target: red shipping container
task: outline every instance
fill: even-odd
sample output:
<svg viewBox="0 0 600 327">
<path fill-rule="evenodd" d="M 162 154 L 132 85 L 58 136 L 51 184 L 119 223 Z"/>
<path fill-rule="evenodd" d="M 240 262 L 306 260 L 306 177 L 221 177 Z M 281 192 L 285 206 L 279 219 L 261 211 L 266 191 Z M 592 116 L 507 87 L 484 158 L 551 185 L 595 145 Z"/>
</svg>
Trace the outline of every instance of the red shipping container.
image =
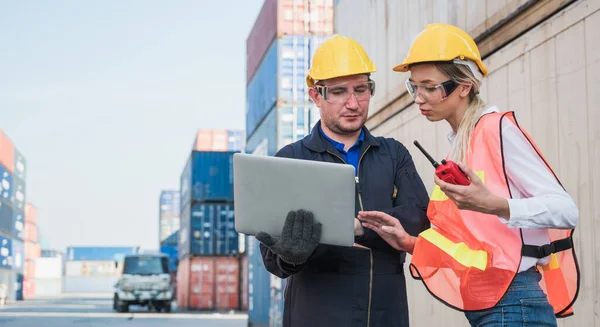
<svg viewBox="0 0 600 327">
<path fill-rule="evenodd" d="M 38 235 L 37 226 L 33 224 L 25 222 L 25 241 L 34 242 L 34 243 L 38 242 Z"/>
<path fill-rule="evenodd" d="M 25 222 L 28 223 L 35 225 L 37 224 L 37 210 L 35 206 L 30 203 L 26 203 L 25 210 Z"/>
<path fill-rule="evenodd" d="M 277 0 L 265 0 L 262 8 L 246 41 L 246 56 L 247 62 L 246 66 L 247 72 L 246 71 L 247 85 L 248 85 L 261 62 L 263 57 L 269 48 L 277 33 L 277 8 L 278 10 Z"/>
<path fill-rule="evenodd" d="M 231 257 L 215 257 L 216 265 L 216 290 L 215 294 L 216 298 L 216 308 L 223 310 L 232 310 L 240 308 L 239 302 L 240 292 L 240 263 L 239 259 Z"/>
<path fill-rule="evenodd" d="M 177 275 L 177 298 L 176 296 L 178 307 L 184 309 L 188 309 L 189 307 L 189 272 L 190 265 L 189 258 L 184 259 L 180 261 L 178 266 Z"/>
<path fill-rule="evenodd" d="M 26 258 L 24 264 L 24 277 L 27 278 L 31 279 L 35 278 L 35 260 Z"/>
<path fill-rule="evenodd" d="M 35 284 L 34 280 L 24 278 L 22 288 L 23 286 L 23 298 L 25 299 L 29 299 L 35 296 Z"/>
<path fill-rule="evenodd" d="M 192 257 L 190 265 L 190 283 L 189 287 L 190 305 L 190 309 L 195 310 L 210 310 L 214 309 L 215 299 L 215 257 Z"/>
<path fill-rule="evenodd" d="M 41 249 L 39 243 L 35 243 L 27 241 L 24 242 L 25 252 L 25 260 L 33 260 L 40 257 L 41 255 Z"/>
<path fill-rule="evenodd" d="M 196 135 L 196 139 L 193 146 L 193 150 L 198 151 L 211 151 L 224 152 L 228 151 L 229 147 L 228 139 L 229 135 L 229 130 L 199 130 Z"/>
<path fill-rule="evenodd" d="M 11 141 L 1 129 L 0 131 L 0 163 L 12 174 L 14 174 L 15 152 L 13 143 Z"/>
<path fill-rule="evenodd" d="M 240 306 L 241 311 L 248 311 L 248 300 L 249 302 L 248 293 L 248 280 L 249 276 L 248 263 L 248 256 L 244 256 L 241 258 L 240 271 L 241 269 L 240 280 L 240 294 L 241 292 L 240 301 L 241 301 Z"/>
</svg>

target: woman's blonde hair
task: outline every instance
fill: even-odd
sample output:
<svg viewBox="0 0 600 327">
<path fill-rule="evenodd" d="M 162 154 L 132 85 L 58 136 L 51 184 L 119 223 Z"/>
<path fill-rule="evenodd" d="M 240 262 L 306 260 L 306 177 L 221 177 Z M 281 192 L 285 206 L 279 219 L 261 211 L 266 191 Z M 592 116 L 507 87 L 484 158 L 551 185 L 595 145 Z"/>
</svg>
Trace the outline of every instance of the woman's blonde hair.
<svg viewBox="0 0 600 327">
<path fill-rule="evenodd" d="M 467 83 L 473 84 L 469 94 L 469 103 L 466 109 L 456 132 L 455 143 L 449 156 L 450 160 L 457 162 L 466 162 L 471 150 L 470 147 L 471 135 L 475 125 L 485 109 L 486 105 L 479 95 L 481 83 L 474 75 L 469 66 L 452 62 L 435 63 L 435 66 L 452 80 L 458 84 Z"/>
</svg>

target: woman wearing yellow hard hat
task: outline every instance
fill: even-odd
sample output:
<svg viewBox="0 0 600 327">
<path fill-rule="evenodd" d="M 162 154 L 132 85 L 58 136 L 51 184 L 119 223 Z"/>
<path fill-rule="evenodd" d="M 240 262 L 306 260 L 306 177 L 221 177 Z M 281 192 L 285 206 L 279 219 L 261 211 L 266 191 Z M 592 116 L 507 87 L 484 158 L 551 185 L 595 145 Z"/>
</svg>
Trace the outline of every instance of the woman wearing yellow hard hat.
<svg viewBox="0 0 600 327">
<path fill-rule="evenodd" d="M 487 71 L 474 40 L 464 31 L 454 26 L 443 24 L 430 24 L 416 37 L 405 60 L 395 67 L 395 71 L 411 73 L 406 86 L 423 116 L 432 122 L 446 120 L 453 130 L 448 137 L 451 144 L 451 151 L 441 165 L 436 162 L 435 186 L 430 198 L 427 215 L 433 226 L 415 238 L 407 234 L 402 226 L 385 214 L 378 212 L 362 212 L 358 217 L 395 247 L 412 248 L 411 273 L 414 278 L 421 280 L 432 295 L 450 307 L 463 311 L 472 326 L 556 326 L 556 317 L 565 317 L 573 314 L 572 308 L 579 289 L 579 272 L 572 239 L 573 229 L 578 221 L 579 212 L 574 202 L 564 189 L 533 140 L 518 124 L 514 112 L 501 112 L 496 106 L 487 106 L 478 94 Z M 460 169 L 451 170 L 452 162 L 457 162 Z"/>
</svg>

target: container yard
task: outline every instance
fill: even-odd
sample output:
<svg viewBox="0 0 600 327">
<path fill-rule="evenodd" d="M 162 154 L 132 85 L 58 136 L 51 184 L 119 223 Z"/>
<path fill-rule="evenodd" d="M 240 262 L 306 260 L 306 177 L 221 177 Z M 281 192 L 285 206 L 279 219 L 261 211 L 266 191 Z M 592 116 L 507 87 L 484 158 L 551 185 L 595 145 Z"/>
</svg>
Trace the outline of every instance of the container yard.
<svg viewBox="0 0 600 327">
<path fill-rule="evenodd" d="M 600 0 L 493 1 L 473 0 L 251 0 L 236 3 L 243 11 L 237 15 L 221 4 L 156 7 L 131 4 L 117 9 L 102 3 L 92 10 L 102 21 L 89 17 L 89 8 L 69 9 L 68 14 L 82 21 L 24 16 L 29 9 L 0 3 L 0 12 L 14 18 L 3 30 L 20 29 L 19 42 L 0 36 L 9 49 L 22 49 L 0 63 L 0 109 L 0 136 L 0 297 L 6 289 L 6 305 L 0 305 L 0 325 L 10 327 L 31 325 L 103 325 L 142 324 L 153 318 L 157 326 L 219 326 L 282 327 L 287 282 L 266 271 L 257 239 L 235 232 L 233 155 L 238 152 L 272 157 L 283 147 L 310 135 L 321 114 L 309 96 L 306 76 L 317 48 L 336 33 L 360 42 L 378 69 L 370 77 L 377 83 L 366 124 L 373 135 L 393 138 L 405 144 L 430 195 L 434 188 L 432 164 L 410 144 L 417 139 L 434 158 L 443 158 L 450 148 L 448 123 L 432 124 L 424 118 L 404 86 L 409 74 L 391 71 L 405 57 L 414 38 L 427 25 L 435 22 L 455 24 L 474 38 L 489 73 L 483 80 L 481 99 L 503 111 L 514 111 L 521 126 L 531 135 L 577 205 L 580 218 L 573 239 L 581 271 L 580 288 L 572 317 L 559 320 L 558 326 L 600 326 L 599 262 L 597 258 L 600 207 L 596 204 L 600 189 L 600 176 L 592 167 L 599 157 L 600 115 L 595 107 L 600 81 L 596 76 L 600 68 L 600 42 L 594 31 L 600 27 Z M 464 315 L 435 299 L 408 271 L 409 255 L 404 266 L 411 326 L 469 326 Z M 169 309 L 149 306 L 150 315 L 134 304 L 123 311 L 116 299 L 124 289 L 124 276 L 162 280 L 164 290 L 141 281 L 133 293 L 164 292 Z M 124 273 L 126 255 L 151 256 L 161 253 L 157 271 L 149 273 Z M 29 4 L 39 12 L 67 12 L 56 5 Z M 31 35 L 63 40 L 52 48 Z M 128 33 L 108 34 L 107 21 Z M 215 24 L 222 24 L 232 31 L 213 32 Z M 77 37 L 74 32 L 95 37 L 94 43 Z"/>
</svg>

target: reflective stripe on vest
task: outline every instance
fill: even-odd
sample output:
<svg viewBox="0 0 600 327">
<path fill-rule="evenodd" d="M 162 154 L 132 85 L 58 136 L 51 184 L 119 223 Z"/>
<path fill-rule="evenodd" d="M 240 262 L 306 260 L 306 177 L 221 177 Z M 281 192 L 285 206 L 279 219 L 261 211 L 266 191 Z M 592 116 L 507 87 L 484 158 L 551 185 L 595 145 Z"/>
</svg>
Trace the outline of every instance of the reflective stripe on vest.
<svg viewBox="0 0 600 327">
<path fill-rule="evenodd" d="M 438 299 L 453 308 L 463 311 L 485 310 L 494 307 L 504 295 L 512 282 L 520 266 L 523 248 L 523 242 L 520 229 L 510 228 L 496 216 L 467 210 L 459 210 L 437 185 L 432 192 L 427 214 L 433 226 L 417 237 L 410 267 L 411 273 L 414 278 L 422 280 L 428 290 Z M 492 113 L 482 116 L 473 131 L 471 139 L 471 153 L 467 160 L 466 164 L 474 170 L 491 192 L 498 196 L 512 198 L 505 171 L 502 144 L 502 123 L 513 123 L 520 129 L 546 164 L 549 171 L 556 177 L 530 136 L 518 126 L 513 112 L 506 113 Z M 573 230 L 548 229 L 548 242 L 555 242 L 561 246 L 545 246 L 541 255 L 550 256 L 550 262 L 541 268 L 542 278 L 540 285 L 547 295 L 557 317 L 564 317 L 572 314 L 572 308 L 579 289 L 579 271 L 574 249 L 570 247 Z M 555 253 L 545 253 L 549 249 L 554 249 Z"/>
</svg>

